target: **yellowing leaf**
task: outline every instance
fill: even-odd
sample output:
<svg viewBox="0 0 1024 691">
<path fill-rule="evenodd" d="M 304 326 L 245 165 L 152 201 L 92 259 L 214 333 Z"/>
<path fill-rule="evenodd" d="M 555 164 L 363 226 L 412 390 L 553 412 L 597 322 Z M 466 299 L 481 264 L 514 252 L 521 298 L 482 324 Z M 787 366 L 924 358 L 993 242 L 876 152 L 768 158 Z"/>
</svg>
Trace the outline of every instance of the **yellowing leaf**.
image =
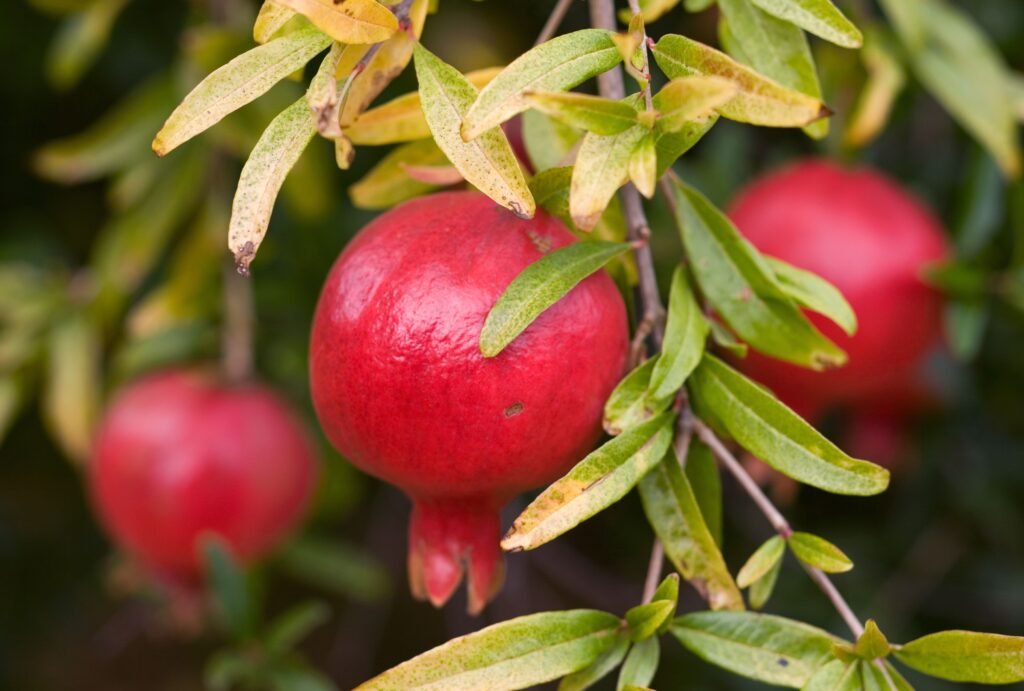
<svg viewBox="0 0 1024 691">
<path fill-rule="evenodd" d="M 253 38 L 258 43 L 265 43 L 272 39 L 273 35 L 292 19 L 296 16 L 296 12 L 280 4 L 274 0 L 264 0 L 253 26 Z"/>
<path fill-rule="evenodd" d="M 837 45 L 848 48 L 859 48 L 863 42 L 863 36 L 854 24 L 829 0 L 751 0 L 762 10 L 776 17 L 796 25 L 805 30 Z"/>
<path fill-rule="evenodd" d="M 875 139 L 882 131 L 887 123 L 896 99 L 904 87 L 906 80 L 905 70 L 886 37 L 879 32 L 869 30 L 866 37 L 865 45 L 861 53 L 861 59 L 868 71 L 868 79 L 860 94 L 844 135 L 844 140 L 848 145 L 856 147 L 863 146 Z"/>
<path fill-rule="evenodd" d="M 677 132 L 693 121 L 710 115 L 712 111 L 729 102 L 738 92 L 738 86 L 731 80 L 714 76 L 692 76 L 675 79 L 666 84 L 653 98 L 655 109 L 660 113 L 656 124 L 660 131 Z"/>
<path fill-rule="evenodd" d="M 451 162 L 469 182 L 500 205 L 510 209 L 520 217 L 531 218 L 535 212 L 535 204 L 520 166 L 504 133 L 497 127 L 468 142 L 462 139 L 460 128 L 466 112 L 477 97 L 477 90 L 463 75 L 418 44 L 415 50 L 415 63 L 424 114 L 436 142 Z"/>
<path fill-rule="evenodd" d="M 430 131 L 423 113 L 420 100 L 420 93 L 416 91 L 395 98 L 388 102 L 360 114 L 350 126 L 344 128 L 344 132 L 355 145 L 383 145 L 413 141 L 430 137 Z M 476 88 L 481 88 L 491 81 L 503 68 L 499 67 L 491 67 L 467 73 L 465 77 Z"/>
<path fill-rule="evenodd" d="M 647 23 L 655 21 L 679 4 L 679 0 L 639 0 L 639 6 L 642 18 Z M 633 16 L 629 9 L 624 9 L 618 14 L 622 22 L 629 22 Z"/>
<path fill-rule="evenodd" d="M 636 146 L 630 156 L 628 168 L 628 174 L 630 179 L 641 194 L 649 199 L 653 197 L 657 183 L 657 155 L 654 132 L 647 132 Z"/>
<path fill-rule="evenodd" d="M 672 79 L 696 75 L 719 76 L 733 81 L 739 90 L 736 96 L 718 108 L 718 112 L 730 119 L 764 126 L 787 127 L 802 127 L 829 113 L 821 100 L 784 86 L 735 61 L 724 53 L 680 35 L 667 34 L 652 48 L 658 66 Z"/>
<path fill-rule="evenodd" d="M 479 97 L 466 114 L 465 122 L 462 127 L 462 134 L 466 140 L 471 140 L 528 108 L 525 93 L 531 91 L 565 91 L 596 75 L 609 70 L 620 62 L 621 58 L 609 32 L 596 29 L 585 29 L 557 37 L 532 49 L 515 60 L 479 93 Z"/>
<path fill-rule="evenodd" d="M 524 96 L 531 107 L 558 119 L 568 125 L 606 136 L 616 134 L 625 130 L 637 123 L 637 110 L 627 103 L 579 93 L 547 92 L 527 92 Z"/>
<path fill-rule="evenodd" d="M 637 145 L 649 132 L 647 128 L 637 125 L 618 134 L 606 137 L 589 132 L 584 138 L 573 169 L 570 197 L 570 212 L 575 223 L 581 230 L 591 230 L 597 223 L 614 194 L 628 179 L 630 158 Z"/>
<path fill-rule="evenodd" d="M 349 44 L 368 44 L 382 42 L 391 37 L 398 29 L 397 19 L 389 9 L 374 0 L 344 0 L 337 2 L 330 0 L 274 0 L 280 4 L 307 17 L 312 24 L 336 41 Z"/>
<path fill-rule="evenodd" d="M 355 206 L 364 209 L 383 209 L 437 189 L 436 185 L 428 184 L 412 179 L 406 171 L 409 166 L 441 166 L 448 163 L 447 159 L 432 139 L 423 139 L 396 148 L 386 156 L 359 181 L 348 188 L 348 192 Z"/>
<path fill-rule="evenodd" d="M 237 57 L 205 78 L 172 113 L 153 141 L 153 151 L 162 156 L 219 121 L 225 116 L 262 95 L 279 81 L 304 65 L 330 43 L 330 39 L 312 27 L 287 35 L 255 48 Z"/>
<path fill-rule="evenodd" d="M 54 326 L 49 338 L 47 378 L 43 398 L 44 416 L 52 432 L 67 455 L 77 462 L 83 462 L 90 452 L 95 423 L 99 412 L 102 390 L 100 367 L 101 349 L 100 338 L 95 325 L 91 323 L 85 314 L 75 313 Z"/>
</svg>

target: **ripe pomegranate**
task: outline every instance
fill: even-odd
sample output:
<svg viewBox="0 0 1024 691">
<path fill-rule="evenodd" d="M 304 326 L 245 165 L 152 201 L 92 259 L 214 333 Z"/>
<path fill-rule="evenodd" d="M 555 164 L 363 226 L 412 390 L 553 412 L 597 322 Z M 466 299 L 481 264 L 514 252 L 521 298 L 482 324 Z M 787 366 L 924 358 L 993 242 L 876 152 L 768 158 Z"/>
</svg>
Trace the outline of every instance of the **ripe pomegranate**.
<svg viewBox="0 0 1024 691">
<path fill-rule="evenodd" d="M 439 606 L 448 600 L 468 568 L 469 611 L 477 613 L 500 588 L 503 569 L 499 544 L 499 509 L 515 494 L 557 479 L 588 452 L 600 434 L 602 405 L 624 371 L 628 339 L 625 308 L 612 281 L 603 272 L 590 276 L 544 313 L 497 357 L 483 358 L 478 342 L 486 314 L 520 271 L 547 252 L 572 243 L 573 237 L 559 221 L 539 210 L 534 220 L 521 220 L 477 192 L 448 192 L 412 200 L 382 215 L 362 230 L 336 261 L 320 297 L 313 324 L 310 361 L 313 402 L 324 430 L 340 452 L 360 468 L 403 489 L 414 503 L 409 533 L 409 575 L 413 595 Z"/>
<path fill-rule="evenodd" d="M 746 188 L 733 203 L 729 214 L 744 235 L 761 251 L 826 278 L 843 292 L 858 317 L 859 329 L 853 337 L 846 336 L 835 324 L 817 314 L 808 315 L 818 327 L 846 351 L 850 359 L 845 367 L 818 373 L 752 353 L 741 365 L 748 374 L 773 389 L 786 402 L 808 418 L 817 418 L 827 409 L 838 406 L 875 410 L 889 419 L 915 411 L 929 398 L 919 372 L 923 358 L 941 340 L 941 296 L 921 279 L 924 267 L 943 260 L 950 254 L 941 225 L 928 209 L 889 179 L 871 169 L 845 169 L 831 163 L 811 160 L 797 163 L 765 177 Z"/>
<path fill-rule="evenodd" d="M 251 561 L 272 549 L 302 517 L 315 483 L 316 453 L 304 426 L 281 399 L 262 385 L 225 385 L 211 375 L 197 371 L 174 369 L 150 375 L 128 385 L 111 404 L 101 425 L 89 471 L 94 502 L 104 526 L 115 541 L 159 577 L 176 584 L 193 582 L 202 570 L 197 541 L 206 533 L 219 535 L 240 561 Z"/>
</svg>

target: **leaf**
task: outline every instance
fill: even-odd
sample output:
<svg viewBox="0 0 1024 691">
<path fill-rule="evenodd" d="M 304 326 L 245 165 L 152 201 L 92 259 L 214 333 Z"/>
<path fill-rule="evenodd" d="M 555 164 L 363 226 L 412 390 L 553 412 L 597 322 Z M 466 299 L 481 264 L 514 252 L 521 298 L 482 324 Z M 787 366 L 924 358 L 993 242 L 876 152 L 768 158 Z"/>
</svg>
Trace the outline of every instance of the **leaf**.
<svg viewBox="0 0 1024 691">
<path fill-rule="evenodd" d="M 365 209 L 381 209 L 388 208 L 408 199 L 420 196 L 436 189 L 437 186 L 414 180 L 406 171 L 411 166 L 444 166 L 448 160 L 432 139 L 424 139 L 398 147 L 390 152 L 379 162 L 359 181 L 349 187 L 348 191 L 354 206 Z"/>
<path fill-rule="evenodd" d="M 640 193 L 645 197 L 649 199 L 653 197 L 657 183 L 657 153 L 654 132 L 647 132 L 635 147 L 629 159 L 628 170 L 628 176 Z"/>
<path fill-rule="evenodd" d="M 225 629 L 235 638 L 241 640 L 249 637 L 252 633 L 255 617 L 254 603 L 244 576 L 223 538 L 215 534 L 207 533 L 202 537 L 200 542 L 208 585 Z"/>
<path fill-rule="evenodd" d="M 609 32 L 597 29 L 585 29 L 558 36 L 531 49 L 511 63 L 489 84 L 483 89 L 467 113 L 462 128 L 462 135 L 467 141 L 472 140 L 528 108 L 525 92 L 547 92 L 568 90 L 595 76 L 614 67 L 622 60 Z"/>
<path fill-rule="evenodd" d="M 257 15 L 253 27 L 253 39 L 258 43 L 262 44 L 272 40 L 275 34 L 297 15 L 295 11 L 284 6 L 273 0 L 264 0 Z"/>
<path fill-rule="evenodd" d="M 675 614 L 676 604 L 675 600 L 665 600 L 654 599 L 650 602 L 636 606 L 627 611 L 625 617 L 630 630 L 631 639 L 635 642 L 644 640 L 656 635 L 671 618 Z"/>
<path fill-rule="evenodd" d="M 619 665 L 625 657 L 630 648 L 630 638 L 622 631 L 618 636 L 614 645 L 599 656 L 596 660 L 586 667 L 563 678 L 559 684 L 558 691 L 584 691 L 600 681 Z"/>
<path fill-rule="evenodd" d="M 724 326 L 714 319 L 708 320 L 711 328 L 711 337 L 717 346 L 727 351 L 736 358 L 746 358 L 749 348 L 746 344 L 741 342 Z"/>
<path fill-rule="evenodd" d="M 316 123 L 305 99 L 301 97 L 277 116 L 264 131 L 243 167 L 233 201 L 231 218 L 228 233 L 228 243 L 240 271 L 247 273 L 267 230 L 274 203 L 284 179 L 316 133 Z"/>
<path fill-rule="evenodd" d="M 604 410 L 604 428 L 611 435 L 615 436 L 662 413 L 670 407 L 674 398 L 675 391 L 660 399 L 655 399 L 651 392 L 651 376 L 661 356 L 657 355 L 636 368 L 620 381 L 606 402 Z"/>
<path fill-rule="evenodd" d="M 690 391 L 699 409 L 706 407 L 727 429 L 730 435 L 743 447 L 780 472 L 798 481 L 833 493 L 862 496 L 878 494 L 888 487 L 889 472 L 882 467 L 849 457 L 767 391 L 713 356 L 706 355 L 690 379 Z"/>
<path fill-rule="evenodd" d="M 264 642 L 269 651 L 279 653 L 290 651 L 313 631 L 327 621 L 330 616 L 330 608 L 322 602 L 314 601 L 301 604 L 291 608 L 277 618 L 267 631 Z"/>
<path fill-rule="evenodd" d="M 791 23 L 817 36 L 840 46 L 848 48 L 860 48 L 863 43 L 863 36 L 854 24 L 829 0 L 753 0 L 754 4 L 764 11 L 778 18 Z"/>
<path fill-rule="evenodd" d="M 571 610 L 533 614 L 505 621 L 453 640 L 403 663 L 359 686 L 356 691 L 455 691 L 485 689 L 496 691 L 520 689 L 550 681 L 584 668 L 617 643 L 620 620 L 611 614 L 592 610 Z"/>
<path fill-rule="evenodd" d="M 991 317 L 991 309 L 988 300 L 968 300 L 949 301 L 945 307 L 944 329 L 947 341 L 952 352 L 956 357 L 965 362 L 971 362 L 979 353 L 984 340 L 984 335 Z"/>
<path fill-rule="evenodd" d="M 567 125 L 605 136 L 617 134 L 637 124 L 637 109 L 625 102 L 612 100 L 597 96 L 575 93 L 528 91 L 523 96 L 529 106 L 561 121 Z"/>
<path fill-rule="evenodd" d="M 918 671 L 928 675 L 952 681 L 988 684 L 1006 684 L 1024 681 L 1024 637 L 955 630 L 931 634 L 907 643 L 898 649 L 895 654 L 900 661 Z"/>
<path fill-rule="evenodd" d="M 100 332 L 85 313 L 75 312 L 54 325 L 49 335 L 46 382 L 42 397 L 44 420 L 68 457 L 79 463 L 85 462 L 91 451 L 95 425 L 99 414 L 102 396 L 101 353 L 102 346 Z"/>
<path fill-rule="evenodd" d="M 647 688 L 653 679 L 658 667 L 660 655 L 659 640 L 655 637 L 651 637 L 634 644 L 630 650 L 621 668 L 617 686 L 618 691 L 623 691 L 629 687 Z"/>
<path fill-rule="evenodd" d="M 616 437 L 588 455 L 563 477 L 548 487 L 521 513 L 500 544 L 504 551 L 518 551 L 534 549 L 557 537 L 616 502 L 628 493 L 646 473 L 662 459 L 672 441 L 674 413 L 663 414 Z"/>
<path fill-rule="evenodd" d="M 480 337 L 480 352 L 488 358 L 497 356 L 529 326 L 537 317 L 567 294 L 578 284 L 613 259 L 631 248 L 630 244 L 593 240 L 574 243 L 546 254 L 523 270 L 508 286 L 487 315 Z"/>
<path fill-rule="evenodd" d="M 723 520 L 722 491 L 720 473 L 714 456 L 710 449 L 698 439 L 692 438 L 684 469 L 685 474 L 690 484 L 706 524 L 717 545 L 722 546 L 722 524 Z"/>
<path fill-rule="evenodd" d="M 679 0 L 639 0 L 640 15 L 645 23 L 650 23 L 655 21 L 679 4 Z M 627 9 L 622 9 L 619 14 L 620 20 L 624 22 L 629 22 L 632 17 L 632 12 Z"/>
<path fill-rule="evenodd" d="M 338 540 L 303 536 L 288 541 L 277 552 L 277 562 L 282 570 L 295 579 L 332 593 L 365 601 L 374 602 L 384 599 L 388 594 L 391 583 L 387 572 L 378 562 L 359 549 Z"/>
<path fill-rule="evenodd" d="M 816 274 L 799 268 L 773 257 L 763 257 L 771 268 L 780 287 L 801 306 L 825 316 L 842 328 L 847 335 L 852 336 L 857 330 L 857 318 L 852 308 L 838 289 L 830 283 Z"/>
<path fill-rule="evenodd" d="M 801 29 L 788 22 L 776 18 L 760 10 L 749 0 L 726 0 L 719 3 L 723 17 L 720 34 L 723 46 L 736 59 L 776 82 L 820 101 L 822 94 L 813 57 L 806 37 Z M 828 133 L 828 121 L 819 119 L 805 128 L 805 132 L 817 140 L 822 138 Z M 826 116 L 831 112 L 825 107 L 821 115 Z"/>
<path fill-rule="evenodd" d="M 861 665 L 857 662 L 846 663 L 840 660 L 833 660 L 819 669 L 803 688 L 803 691 L 862 691 L 861 674 Z"/>
<path fill-rule="evenodd" d="M 703 354 L 709 327 L 694 297 L 683 268 L 678 266 L 673 274 L 668 307 L 668 315 L 662 352 L 651 376 L 650 386 L 654 400 L 675 395 L 699 363 Z"/>
<path fill-rule="evenodd" d="M 793 533 L 788 540 L 789 547 L 800 561 L 820 569 L 827 573 L 842 573 L 853 569 L 853 563 L 838 547 L 818 536 L 809 533 L 797 531 Z"/>
<path fill-rule="evenodd" d="M 679 586 L 679 575 L 675 573 L 671 573 L 663 579 L 653 594 L 651 600 L 652 602 L 662 600 L 669 601 L 674 605 L 678 602 Z M 663 628 L 667 629 L 667 622 Z"/>
<path fill-rule="evenodd" d="M 751 608 L 757 610 L 761 610 L 770 598 L 774 590 L 782 565 L 782 559 L 778 559 L 770 570 L 751 584 L 748 591 L 748 601 Z"/>
<path fill-rule="evenodd" d="M 203 680 L 206 686 L 213 691 L 228 691 L 253 675 L 253 662 L 248 656 L 233 650 L 223 650 L 212 655 L 206 663 L 203 675 Z"/>
<path fill-rule="evenodd" d="M 680 35 L 665 34 L 652 49 L 656 62 L 670 79 L 692 76 L 706 75 L 723 77 L 735 83 L 738 89 L 737 95 L 717 109 L 725 118 L 757 125 L 781 127 L 803 127 L 828 113 L 820 99 L 787 87 L 748 68 L 715 49 Z"/>
<path fill-rule="evenodd" d="M 770 538 L 757 549 L 743 566 L 737 576 L 737 585 L 741 588 L 747 588 L 770 572 L 782 558 L 785 552 L 785 542 L 781 536 L 775 535 Z"/>
<path fill-rule="evenodd" d="M 649 132 L 645 127 L 638 125 L 616 135 L 602 136 L 592 133 L 586 134 L 578 153 L 573 171 L 570 195 L 570 212 L 575 223 L 581 230 L 591 230 L 596 225 L 615 193 L 628 179 L 630 158 L 637 145 Z"/>
<path fill-rule="evenodd" d="M 154 129 L 158 128 L 164 113 L 173 103 L 173 90 L 171 80 L 165 75 L 160 75 L 146 82 L 108 110 L 96 121 L 85 130 L 67 138 L 47 143 L 34 154 L 32 163 L 35 171 L 47 179 L 66 184 L 72 184 L 101 178 L 123 169 L 144 158 L 151 159 L 148 146 Z"/>
<path fill-rule="evenodd" d="M 860 55 L 869 76 L 858 98 L 844 134 L 844 143 L 853 147 L 861 147 L 871 142 L 884 130 L 896 101 L 906 83 L 906 72 L 890 36 L 877 28 L 869 28 L 865 37 L 865 44 Z"/>
<path fill-rule="evenodd" d="M 640 495 L 647 518 L 664 547 L 665 552 L 681 575 L 706 599 L 712 609 L 743 609 L 742 597 L 707 526 L 692 490 L 675 457 L 671 454 L 644 477 L 639 486 Z"/>
<path fill-rule="evenodd" d="M 275 0 L 279 4 L 303 15 L 316 27 L 335 41 L 348 44 L 368 44 L 382 42 L 391 37 L 399 28 L 396 17 L 390 10 L 374 0 L 343 0 L 339 3 L 332 0 Z"/>
<path fill-rule="evenodd" d="M 431 133 L 421 106 L 420 93 L 418 91 L 400 96 L 377 107 L 361 113 L 352 124 L 344 128 L 344 133 L 355 145 L 381 145 L 414 141 L 430 137 Z M 481 88 L 491 81 L 502 69 L 497 66 L 468 73 L 464 76 L 477 88 Z"/>
<path fill-rule="evenodd" d="M 757 349 L 771 356 L 815 369 L 822 369 L 830 365 L 842 365 L 846 359 L 845 353 L 813 327 L 779 284 L 771 267 L 754 247 L 739 232 L 734 225 L 699 192 L 674 179 L 673 184 L 676 217 L 692 270 L 706 298 L 730 326 L 745 340 Z"/>
<path fill-rule="evenodd" d="M 890 654 L 892 648 L 885 636 L 880 630 L 873 619 L 868 619 L 865 625 L 865 630 L 858 639 L 855 648 L 857 655 L 868 661 L 886 657 Z"/>
<path fill-rule="evenodd" d="M 533 218 L 535 206 L 521 168 L 503 132 L 498 128 L 486 132 L 473 141 L 464 141 L 459 131 L 464 115 L 477 96 L 476 88 L 462 75 L 418 44 L 415 50 L 415 63 L 424 114 L 436 142 L 451 162 L 463 175 L 465 179 L 501 205 L 510 209 L 520 217 Z"/>
<path fill-rule="evenodd" d="M 459 171 L 453 166 L 424 166 L 403 164 L 402 167 L 406 174 L 414 180 L 433 186 L 448 186 L 458 184 L 464 181 L 464 179 Z"/>
<path fill-rule="evenodd" d="M 660 113 L 657 123 L 658 130 L 668 132 L 677 132 L 696 119 L 708 117 L 711 112 L 732 100 L 739 92 L 736 83 L 723 77 L 698 75 L 682 77 L 674 79 L 664 86 L 653 98 L 654 108 Z"/>
<path fill-rule="evenodd" d="M 337 691 L 337 688 L 329 678 L 300 661 L 287 660 L 273 663 L 263 673 L 260 678 L 267 683 L 269 691 Z"/>
<path fill-rule="evenodd" d="M 738 675 L 775 685 L 799 688 L 807 684 L 818 670 L 833 659 L 832 646 L 841 641 L 825 631 L 803 623 L 769 615 L 744 612 L 696 612 L 676 619 L 671 631 L 687 649 L 703 659 Z"/>
<path fill-rule="evenodd" d="M 330 39 L 312 27 L 285 35 L 244 53 L 209 75 L 192 90 L 172 113 L 153 141 L 152 148 L 161 157 L 219 121 L 225 116 L 261 96 L 277 83 L 301 67 L 330 44 Z"/>
<path fill-rule="evenodd" d="M 66 89 L 78 83 L 84 73 L 93 65 L 107 43 L 114 23 L 127 3 L 127 0 L 94 0 L 80 12 L 69 17 L 63 21 L 51 43 L 46 57 L 45 68 L 48 79 L 57 89 Z"/>
<path fill-rule="evenodd" d="M 582 137 L 581 132 L 535 110 L 528 110 L 522 116 L 523 137 L 526 150 L 534 169 L 539 174 L 556 167 L 566 165 L 569 156 Z"/>
<path fill-rule="evenodd" d="M 687 123 L 681 130 L 674 132 L 668 131 L 656 125 L 655 129 L 657 157 L 658 164 L 657 175 L 660 179 L 676 161 L 680 157 L 696 144 L 716 123 L 718 119 L 718 114 L 713 115 Z"/>
</svg>

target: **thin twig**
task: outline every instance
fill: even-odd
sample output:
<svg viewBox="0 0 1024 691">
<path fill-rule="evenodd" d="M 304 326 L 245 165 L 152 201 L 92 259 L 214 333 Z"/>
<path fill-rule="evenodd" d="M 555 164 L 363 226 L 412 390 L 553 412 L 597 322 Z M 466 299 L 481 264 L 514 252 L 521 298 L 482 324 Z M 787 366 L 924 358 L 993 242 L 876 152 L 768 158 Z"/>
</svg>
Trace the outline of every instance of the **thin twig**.
<svg viewBox="0 0 1024 691">
<path fill-rule="evenodd" d="M 653 99 L 650 82 L 651 78 L 648 53 L 648 44 L 646 30 L 643 30 L 641 38 L 641 45 L 640 45 L 643 63 L 642 68 L 642 72 L 646 82 L 643 91 L 645 98 L 646 107 L 648 111 L 653 111 Z M 635 17 L 641 14 L 641 9 L 639 4 L 639 0 L 628 0 L 631 13 Z"/>
<path fill-rule="evenodd" d="M 225 267 L 223 274 L 223 294 L 224 316 L 222 327 L 222 371 L 227 380 L 233 382 L 240 382 L 249 378 L 253 369 L 253 350 L 254 308 L 251 280 L 236 271 L 233 264 L 229 263 Z"/>
<path fill-rule="evenodd" d="M 573 0 L 558 0 L 550 15 L 535 42 L 535 46 L 545 42 L 551 39 L 561 24 Z"/>
</svg>

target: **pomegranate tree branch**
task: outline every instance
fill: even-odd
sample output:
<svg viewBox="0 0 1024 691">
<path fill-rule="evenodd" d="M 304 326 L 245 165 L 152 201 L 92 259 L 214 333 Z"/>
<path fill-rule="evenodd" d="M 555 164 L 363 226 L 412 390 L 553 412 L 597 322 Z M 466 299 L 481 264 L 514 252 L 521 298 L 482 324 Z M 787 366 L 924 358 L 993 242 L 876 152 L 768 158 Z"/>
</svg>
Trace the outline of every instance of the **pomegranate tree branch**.
<svg viewBox="0 0 1024 691">
<path fill-rule="evenodd" d="M 558 0 L 550 15 L 537 38 L 534 44 L 535 46 L 550 40 L 554 35 L 564 18 L 573 0 Z"/>
<path fill-rule="evenodd" d="M 222 368 L 224 375 L 229 381 L 236 382 L 244 381 L 251 375 L 253 368 L 253 352 L 254 310 L 252 286 L 249 280 L 235 270 L 232 264 L 225 267 L 223 275 L 223 303 L 224 314 L 222 324 Z"/>
</svg>

